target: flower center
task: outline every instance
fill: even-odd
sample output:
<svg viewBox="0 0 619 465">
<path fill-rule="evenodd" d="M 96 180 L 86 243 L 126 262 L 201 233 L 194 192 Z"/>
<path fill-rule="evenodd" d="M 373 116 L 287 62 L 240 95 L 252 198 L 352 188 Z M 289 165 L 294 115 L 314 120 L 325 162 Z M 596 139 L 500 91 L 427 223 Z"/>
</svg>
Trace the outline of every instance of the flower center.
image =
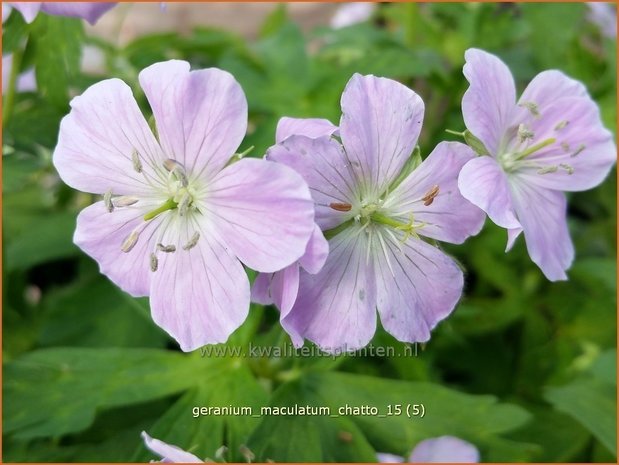
<svg viewBox="0 0 619 465">
<path fill-rule="evenodd" d="M 166 232 L 170 229 L 171 222 L 177 221 L 177 218 L 170 217 L 165 219 L 161 223 L 152 221 L 161 214 L 167 211 L 177 210 L 180 217 L 185 217 L 191 212 L 199 212 L 196 204 L 197 192 L 196 186 L 192 185 L 182 164 L 172 159 L 168 159 L 163 162 L 163 166 L 168 173 L 167 178 L 163 175 L 160 179 L 164 183 L 158 185 L 152 182 L 151 176 L 145 173 L 138 153 L 134 151 L 131 158 L 134 171 L 143 174 L 148 184 L 159 194 L 163 191 L 168 198 L 160 205 L 144 214 L 143 219 L 129 234 L 123 241 L 120 247 L 122 252 L 128 253 L 134 248 L 143 232 L 152 224 L 156 224 L 157 234 L 153 249 L 149 257 L 150 268 L 152 272 L 157 271 L 159 264 L 158 253 L 176 253 L 179 248 L 187 252 L 196 246 L 200 238 L 200 233 L 196 230 L 191 237 L 183 243 L 177 244 L 165 243 Z M 108 212 L 113 213 L 116 208 L 131 207 L 140 201 L 139 197 L 129 196 L 121 196 L 113 197 L 111 189 L 104 196 L 104 203 Z"/>
</svg>

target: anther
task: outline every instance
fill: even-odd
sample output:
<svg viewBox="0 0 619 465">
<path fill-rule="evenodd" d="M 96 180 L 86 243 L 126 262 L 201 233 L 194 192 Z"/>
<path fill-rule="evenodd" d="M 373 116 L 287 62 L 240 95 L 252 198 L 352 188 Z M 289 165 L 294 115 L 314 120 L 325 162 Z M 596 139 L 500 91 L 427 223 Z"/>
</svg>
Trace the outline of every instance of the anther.
<svg viewBox="0 0 619 465">
<path fill-rule="evenodd" d="M 527 139 L 533 139 L 534 137 L 534 133 L 527 129 L 525 125 L 524 124 L 520 124 L 518 128 L 518 136 L 520 140 L 521 144 L 523 142 Z"/>
<path fill-rule="evenodd" d="M 566 152 L 569 152 L 570 150 L 570 146 L 567 142 L 563 142 L 560 144 L 562 149 Z"/>
<path fill-rule="evenodd" d="M 540 115 L 539 111 L 538 106 L 536 103 L 529 101 L 525 102 L 521 102 L 518 106 L 523 107 L 529 110 L 534 117 L 539 117 Z"/>
<path fill-rule="evenodd" d="M 185 170 L 184 166 L 180 163 L 173 159 L 166 159 L 163 164 L 165 169 L 177 177 L 183 187 L 188 187 L 188 181 Z"/>
<path fill-rule="evenodd" d="M 157 249 L 162 252 L 168 253 L 172 253 L 176 251 L 176 246 L 172 245 L 163 245 L 162 243 L 158 243 L 157 245 Z"/>
<path fill-rule="evenodd" d="M 150 256 L 150 268 L 152 272 L 156 272 L 158 268 L 158 259 L 154 253 L 151 253 Z"/>
<path fill-rule="evenodd" d="M 141 173 L 143 168 L 142 164 L 137 151 L 135 150 L 134 149 L 131 156 L 134 170 L 139 173 Z"/>
<path fill-rule="evenodd" d="M 558 166 L 567 171 L 568 175 L 572 175 L 574 173 L 574 169 L 571 165 L 567 164 L 561 164 Z"/>
<path fill-rule="evenodd" d="M 430 206 L 433 202 L 436 197 L 439 193 L 440 187 L 439 189 L 439 185 L 433 185 L 430 189 L 424 196 L 421 200 L 425 201 L 424 202 L 424 206 Z"/>
<path fill-rule="evenodd" d="M 105 193 L 103 198 L 104 204 L 109 213 L 112 213 L 114 209 L 114 205 L 112 202 L 112 190 L 110 189 Z"/>
<path fill-rule="evenodd" d="M 117 197 L 112 200 L 113 204 L 113 206 L 118 207 L 125 207 L 133 205 L 139 201 L 139 199 L 135 197 L 127 196 L 121 196 Z"/>
<path fill-rule="evenodd" d="M 196 231 L 190 239 L 185 245 L 182 246 L 183 250 L 189 250 L 196 246 L 200 237 L 200 233 Z"/>
<path fill-rule="evenodd" d="M 342 212 L 347 212 L 351 210 L 353 206 L 347 203 L 330 203 L 329 206 L 331 209 Z"/>
<path fill-rule="evenodd" d="M 182 197 L 180 202 L 178 206 L 179 210 L 179 215 L 184 217 L 188 209 L 189 205 L 191 201 L 191 197 L 186 192 Z"/>
<path fill-rule="evenodd" d="M 123 242 L 121 246 L 121 251 L 125 253 L 129 252 L 133 249 L 137 242 L 139 237 L 139 233 L 137 230 L 133 230 L 127 237 Z"/>
<path fill-rule="evenodd" d="M 555 132 L 561 130 L 566 127 L 569 123 L 569 121 L 565 120 L 561 121 L 554 127 Z"/>
<path fill-rule="evenodd" d="M 544 174 L 553 173 L 557 171 L 558 170 L 558 166 L 554 165 L 550 165 L 552 166 L 547 166 L 542 168 L 537 171 L 537 173 L 542 175 Z"/>
<path fill-rule="evenodd" d="M 580 154 L 584 149 L 585 151 L 586 146 L 583 144 L 581 144 L 576 150 L 576 151 L 569 156 L 574 157 L 575 157 Z"/>
</svg>

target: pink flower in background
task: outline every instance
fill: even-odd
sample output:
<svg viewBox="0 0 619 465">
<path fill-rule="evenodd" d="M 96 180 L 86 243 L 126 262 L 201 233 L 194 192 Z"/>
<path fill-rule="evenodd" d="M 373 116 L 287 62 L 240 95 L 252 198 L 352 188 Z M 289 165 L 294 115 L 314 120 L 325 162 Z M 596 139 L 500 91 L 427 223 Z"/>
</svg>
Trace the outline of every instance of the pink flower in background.
<svg viewBox="0 0 619 465">
<path fill-rule="evenodd" d="M 168 444 L 164 442 L 149 436 L 146 432 L 142 432 L 141 434 L 147 448 L 162 458 L 161 462 L 168 463 L 204 463 L 204 461 L 192 454 L 176 446 Z"/>
<path fill-rule="evenodd" d="M 344 3 L 339 6 L 332 18 L 330 24 L 332 28 L 337 29 L 343 28 L 369 20 L 376 9 L 376 4 L 372 2 L 347 2 L 349 3 Z"/>
<path fill-rule="evenodd" d="M 249 282 L 241 261 L 254 270 L 271 273 L 289 266 L 303 255 L 314 228 L 314 210 L 308 187 L 299 175 L 286 166 L 260 159 L 243 159 L 230 164 L 231 158 L 243 139 L 247 128 L 247 102 L 241 87 L 229 73 L 216 69 L 189 71 L 189 63 L 174 60 L 153 65 L 140 72 L 139 80 L 152 109 L 157 126 L 158 140 L 153 135 L 128 86 L 117 78 L 96 83 L 71 102 L 71 112 L 63 119 L 53 161 L 62 179 L 71 186 L 85 192 L 104 194 L 104 200 L 84 209 L 78 216 L 75 243 L 99 263 L 101 271 L 122 289 L 134 296 L 150 296 L 153 320 L 176 339 L 184 351 L 192 350 L 204 344 L 223 342 L 247 317 L 250 295 Z"/>
<path fill-rule="evenodd" d="M 12 7 L 18 10 L 22 15 L 27 23 L 32 23 L 40 11 L 51 15 L 73 17 L 81 18 L 86 20 L 91 24 L 95 24 L 101 16 L 116 5 L 116 3 L 108 2 L 6 2 Z"/>
<path fill-rule="evenodd" d="M 18 76 L 16 84 L 16 90 L 19 92 L 27 92 L 37 90 L 34 68 L 30 68 L 29 70 L 25 71 Z M 13 54 L 8 54 L 2 56 L 2 93 L 4 94 L 8 88 L 13 62 Z"/>
<path fill-rule="evenodd" d="M 436 247 L 422 240 L 420 236 L 459 244 L 481 230 L 484 214 L 460 195 L 456 185 L 457 175 L 463 165 L 475 156 L 464 144 L 442 143 L 411 173 L 411 156 L 421 129 L 424 106 L 418 94 L 390 79 L 353 75 L 342 96 L 342 116 L 339 129 L 341 142 L 327 135 L 314 138 L 301 135 L 290 135 L 268 151 L 267 158 L 292 167 L 300 173 L 309 184 L 316 207 L 316 222 L 329 239 L 329 255 L 323 268 L 316 274 L 301 272 L 297 299 L 289 312 L 281 315 L 282 324 L 297 345 L 301 345 L 306 337 L 327 351 L 354 350 L 367 344 L 375 332 L 377 308 L 384 328 L 402 342 L 428 341 L 432 328 L 452 311 L 462 293 L 463 275 L 456 263 Z"/>
<path fill-rule="evenodd" d="M 436 438 L 427 439 L 418 443 L 407 460 L 403 457 L 391 454 L 379 453 L 377 456 L 379 463 L 401 463 L 406 461 L 408 463 L 478 463 L 480 459 L 479 452 L 476 447 L 468 442 L 452 436 L 443 436 Z"/>
<path fill-rule="evenodd" d="M 540 73 L 531 82 L 517 102 L 514 80 L 507 66 L 495 56 L 477 49 L 468 49 L 463 73 L 471 85 L 463 97 L 462 108 L 465 123 L 469 131 L 483 143 L 489 156 L 479 156 L 465 165 L 459 177 L 459 187 L 463 196 L 486 212 L 492 221 L 508 230 L 508 251 L 523 230 L 530 257 L 551 281 L 567 279 L 566 272 L 573 260 L 574 252 L 566 221 L 566 199 L 563 191 L 581 191 L 595 187 L 603 181 L 616 161 L 616 149 L 612 134 L 602 124 L 598 108 L 581 83 L 553 70 Z"/>
<path fill-rule="evenodd" d="M 598 27 L 602 35 L 610 39 L 615 39 L 617 36 L 617 17 L 616 4 L 613 2 L 587 2 L 586 5 L 588 9 L 587 15 L 587 19 Z"/>
</svg>

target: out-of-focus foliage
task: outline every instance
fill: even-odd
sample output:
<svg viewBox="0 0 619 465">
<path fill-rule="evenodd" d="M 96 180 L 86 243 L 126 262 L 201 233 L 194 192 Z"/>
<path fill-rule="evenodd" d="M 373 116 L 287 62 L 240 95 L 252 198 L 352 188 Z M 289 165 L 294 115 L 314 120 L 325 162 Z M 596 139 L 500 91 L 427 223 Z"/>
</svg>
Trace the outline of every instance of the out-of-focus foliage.
<svg viewBox="0 0 619 465">
<path fill-rule="evenodd" d="M 506 233 L 488 221 L 482 233 L 461 246 L 445 247 L 467 269 L 465 296 L 453 315 L 434 331 L 432 340 L 412 356 L 279 357 L 251 354 L 248 346 L 283 347 L 290 342 L 279 327 L 275 309 L 252 306 L 251 316 L 227 344 L 245 350 L 247 357 L 184 354 L 150 319 L 147 300 L 128 297 L 97 272 L 96 265 L 71 243 L 76 214 L 94 198 L 71 190 L 60 182 L 50 162 L 61 117 L 69 111 L 68 100 L 102 78 L 120 77 L 129 83 L 148 117 L 148 105 L 137 83 L 137 73 L 148 64 L 172 58 L 186 59 L 196 68 L 215 66 L 231 71 L 246 90 L 250 111 L 250 129 L 241 149 L 254 145 L 251 156 L 261 156 L 274 141 L 275 125 L 281 116 L 340 118 L 339 96 L 353 72 L 397 78 L 420 94 L 427 105 L 420 146 L 425 155 L 440 141 L 454 138 L 443 131 L 464 129 L 459 104 L 467 84 L 462 75 L 463 51 L 474 46 L 498 54 L 507 62 L 522 88 L 537 72 L 555 67 L 584 82 L 601 109 L 606 126 L 616 128 L 616 44 L 587 22 L 585 4 L 381 4 L 370 21 L 338 30 L 323 27 L 305 35 L 288 17 L 283 5 L 263 25 L 259 39 L 250 42 L 226 31 L 200 28 L 185 36 L 171 32 L 140 38 L 122 48 L 86 36 L 79 20 L 40 15 L 30 26 L 14 11 L 3 26 L 3 52 L 18 56 L 16 73 L 35 67 L 38 92 L 4 92 L 3 151 L 3 440 L 5 461 L 119 461 L 151 459 L 138 437 L 140 430 L 211 459 L 220 446 L 227 445 L 226 460 L 245 460 L 248 446 L 258 461 L 373 461 L 377 451 L 406 455 L 419 440 L 451 433 L 477 445 L 484 461 L 616 461 L 616 184 L 614 171 L 604 184 L 590 192 L 570 194 L 569 223 L 577 254 L 567 282 L 549 283 L 528 257 L 522 238 L 508 255 L 504 253 Z M 374 406 L 386 413 L 387 405 L 424 404 L 425 418 L 358 416 L 192 416 L 193 406 L 249 406 L 258 414 L 262 406 L 329 406 L 334 414 L 341 405 Z M 105 69 L 97 76 L 80 71 L 80 55 L 88 43 L 105 57 Z M 406 347 L 379 329 L 373 344 L 403 354 Z"/>
</svg>

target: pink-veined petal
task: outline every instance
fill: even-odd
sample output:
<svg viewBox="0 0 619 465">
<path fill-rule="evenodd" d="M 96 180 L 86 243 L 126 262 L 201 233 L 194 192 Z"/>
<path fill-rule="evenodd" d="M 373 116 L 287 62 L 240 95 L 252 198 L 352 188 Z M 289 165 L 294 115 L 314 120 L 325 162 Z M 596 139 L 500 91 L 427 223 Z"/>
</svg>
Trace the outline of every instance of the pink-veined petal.
<svg viewBox="0 0 619 465">
<path fill-rule="evenodd" d="M 208 187 L 203 207 L 205 215 L 211 217 L 225 242 L 240 259 L 249 267 L 260 272 L 273 272 L 283 269 L 297 260 L 304 254 L 307 244 L 314 229 L 314 209 L 309 189 L 299 174 L 287 166 L 265 160 L 251 159 L 243 159 L 227 167 L 216 176 Z"/>
<path fill-rule="evenodd" d="M 316 118 L 300 118 L 282 117 L 278 123 L 276 131 L 276 143 L 280 143 L 285 139 L 293 135 L 301 135 L 312 138 L 317 138 L 323 136 L 330 136 L 338 131 L 338 127 L 334 125 L 326 119 Z"/>
<path fill-rule="evenodd" d="M 258 273 L 252 285 L 251 290 L 251 301 L 258 304 L 265 305 L 269 305 L 273 303 L 270 293 L 270 288 L 272 273 Z"/>
<path fill-rule="evenodd" d="M 74 242 L 86 253 L 97 261 L 101 272 L 107 276 L 123 290 L 134 296 L 145 296 L 149 294 L 151 278 L 149 255 L 155 248 L 159 229 L 163 223 L 167 221 L 165 215 L 160 215 L 146 224 L 143 219 L 144 214 L 157 206 L 157 204 L 140 201 L 135 206 L 115 209 L 111 214 L 102 202 L 98 202 L 82 210 L 77 218 L 77 224 L 74 236 Z M 126 253 L 121 250 L 123 243 L 135 228 L 140 228 L 141 232 L 137 241 L 132 250 Z"/>
<path fill-rule="evenodd" d="M 516 240 L 520 235 L 522 232 L 522 227 L 517 227 L 519 228 L 507 229 L 507 234 L 508 238 L 506 247 L 505 252 L 507 252 L 511 250 Z"/>
<path fill-rule="evenodd" d="M 381 194 L 397 176 L 413 151 L 420 133 L 424 114 L 424 103 L 416 93 L 394 80 L 372 76 L 362 76 L 356 73 L 348 82 L 341 98 L 342 115 L 340 123 L 340 134 L 347 156 L 359 183 L 367 194 Z"/>
<path fill-rule="evenodd" d="M 314 274 L 320 271 L 324 265 L 328 255 L 329 249 L 329 245 L 322 232 L 319 227 L 315 225 L 312 235 L 306 247 L 305 254 L 299 259 L 299 263 L 309 274 Z"/>
<path fill-rule="evenodd" d="M 478 463 L 480 459 L 479 452 L 475 446 L 468 442 L 452 436 L 441 436 L 441 437 L 423 440 L 414 448 L 409 459 L 410 463 Z"/>
<path fill-rule="evenodd" d="M 194 455 L 183 450 L 177 446 L 171 445 L 157 439 L 150 437 L 144 430 L 141 435 L 147 448 L 162 458 L 162 462 L 179 463 L 202 463 L 204 462 Z"/>
<path fill-rule="evenodd" d="M 511 184 L 512 196 L 516 213 L 523 229 L 528 252 L 533 262 L 537 264 L 548 279 L 552 281 L 566 280 L 567 276 L 565 272 L 570 266 L 574 257 L 574 249 L 568 230 L 566 218 L 567 202 L 565 196 L 562 192 L 545 189 L 534 185 L 528 184 L 526 180 L 519 177 L 514 177 Z"/>
<path fill-rule="evenodd" d="M 376 326 L 376 291 L 372 264 L 368 256 L 368 240 L 366 234 L 358 228 L 348 228 L 329 241 L 330 253 L 324 266 L 318 274 L 313 275 L 303 272 L 300 279 L 299 292 L 293 309 L 281 322 L 283 327 L 290 335 L 295 346 L 303 345 L 303 337 L 315 342 L 325 352 L 354 351 L 366 345 L 374 334 Z"/>
<path fill-rule="evenodd" d="M 371 237 L 377 292 L 377 307 L 384 328 L 397 339 L 404 342 L 427 342 L 430 338 L 430 332 L 437 324 L 451 313 L 462 294 L 463 282 L 463 273 L 454 261 L 439 249 L 413 237 L 402 243 L 399 238 L 378 230 Z"/>
<path fill-rule="evenodd" d="M 465 53 L 466 62 L 463 69 L 464 75 L 470 84 L 462 99 L 462 109 L 465 125 L 474 135 L 482 141 L 492 156 L 496 156 L 506 131 L 512 121 L 516 108 L 516 99 L 514 79 L 509 69 L 498 57 L 478 49 L 468 49 Z"/>
<path fill-rule="evenodd" d="M 531 121 L 530 128 L 535 135 L 534 143 L 550 139 L 556 139 L 554 143 L 530 155 L 526 160 L 539 166 L 528 167 L 520 170 L 519 175 L 526 176 L 527 181 L 546 188 L 567 191 L 578 191 L 590 189 L 601 183 L 608 174 L 618 158 L 613 134 L 603 127 L 597 104 L 588 97 L 559 99 L 544 109 L 539 119 Z M 553 167 L 550 171 L 541 169 Z"/>
<path fill-rule="evenodd" d="M 515 115 L 515 125 L 519 124 L 523 116 L 537 116 L 526 106 L 533 103 L 539 112 L 539 118 L 544 117 L 545 109 L 552 105 L 558 100 L 564 98 L 589 98 L 588 93 L 584 85 L 580 82 L 569 77 L 560 71 L 556 70 L 547 70 L 538 74 L 532 79 L 523 92 L 518 102 L 520 108 Z"/>
<path fill-rule="evenodd" d="M 425 223 L 418 233 L 424 236 L 443 241 L 460 244 L 472 235 L 478 234 L 483 225 L 485 217 L 484 212 L 463 197 L 458 188 L 458 176 L 463 166 L 475 157 L 474 152 L 466 145 L 455 142 L 442 142 L 432 152 L 387 198 L 383 206 L 391 215 L 399 217 L 406 223 L 412 214 L 416 222 Z M 431 198 L 437 188 L 439 193 Z"/>
<path fill-rule="evenodd" d="M 314 139 L 303 136 L 291 136 L 281 143 L 270 148 L 267 153 L 266 159 L 289 166 L 301 175 L 309 186 L 315 205 L 316 217 L 315 221 L 323 231 L 331 229 L 351 218 L 355 215 L 353 207 L 359 202 L 356 196 L 355 179 L 342 147 L 338 142 L 327 137 L 322 137 Z M 337 210 L 329 205 L 351 205 L 349 212 L 343 209 Z"/>
<path fill-rule="evenodd" d="M 224 343 L 233 331 L 243 323 L 248 315 L 250 299 L 249 281 L 242 265 L 213 230 L 213 226 L 207 219 L 201 224 L 193 220 L 188 220 L 180 228 L 176 236 L 171 232 L 171 237 L 177 237 L 180 244 L 188 244 L 195 232 L 199 232 L 200 238 L 194 247 L 188 250 L 178 246 L 175 253 L 158 253 L 158 270 L 152 273 L 150 301 L 153 320 L 177 341 L 183 351 L 192 351 L 206 344 Z"/>
<path fill-rule="evenodd" d="M 270 292 L 271 297 L 274 303 L 280 311 L 280 319 L 285 317 L 289 313 L 293 306 L 297 297 L 299 285 L 299 267 L 298 263 L 294 263 L 280 271 L 273 274 L 271 279 Z"/>
<path fill-rule="evenodd" d="M 117 5 L 113 2 L 43 2 L 41 9 L 44 12 L 54 15 L 81 18 L 94 25 L 102 15 Z"/>
<path fill-rule="evenodd" d="M 42 2 L 8 2 L 8 4 L 20 12 L 24 19 L 26 23 L 31 23 L 35 19 L 39 12 L 42 6 Z"/>
<path fill-rule="evenodd" d="M 458 177 L 458 187 L 462 195 L 469 201 L 486 212 L 491 220 L 498 225 L 505 228 L 518 228 L 520 224 L 515 215 L 507 177 L 495 159 L 487 156 L 475 158 L 464 165 Z"/>
<path fill-rule="evenodd" d="M 152 65 L 144 69 L 139 76 L 140 83 L 148 99 L 156 121 L 159 138 L 167 158 L 174 159 L 183 164 L 192 177 L 200 177 L 209 182 L 226 164 L 234 154 L 244 137 L 247 129 L 247 102 L 241 86 L 229 72 L 214 68 L 189 72 L 189 63 L 177 59 Z"/>
<path fill-rule="evenodd" d="M 53 155 L 53 162 L 62 180 L 73 188 L 86 192 L 103 194 L 111 189 L 114 194 L 150 196 L 154 191 L 152 184 L 163 185 L 167 173 L 163 173 L 163 157 L 160 148 L 137 105 L 130 88 L 122 80 L 110 79 L 99 82 L 90 87 L 80 96 L 74 98 L 71 102 L 71 111 L 61 122 L 58 142 Z M 141 173 L 135 169 L 133 157 L 134 151 L 140 160 Z"/>
</svg>

